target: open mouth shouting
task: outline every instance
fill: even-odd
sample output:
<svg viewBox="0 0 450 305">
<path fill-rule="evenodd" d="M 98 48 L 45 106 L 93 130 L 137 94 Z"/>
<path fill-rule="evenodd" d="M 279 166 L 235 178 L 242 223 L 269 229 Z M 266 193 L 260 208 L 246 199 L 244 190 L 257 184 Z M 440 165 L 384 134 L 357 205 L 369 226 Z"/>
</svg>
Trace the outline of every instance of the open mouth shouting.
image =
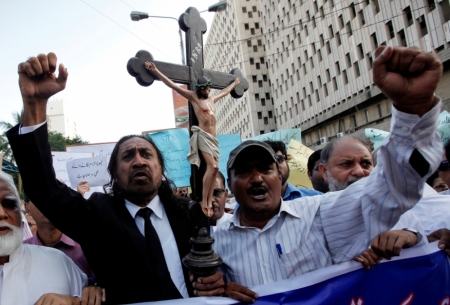
<svg viewBox="0 0 450 305">
<path fill-rule="evenodd" d="M 253 187 L 248 189 L 247 194 L 251 196 L 253 199 L 258 200 L 262 200 L 266 199 L 268 192 L 268 188 L 264 186 L 260 186 L 256 187 Z"/>
</svg>

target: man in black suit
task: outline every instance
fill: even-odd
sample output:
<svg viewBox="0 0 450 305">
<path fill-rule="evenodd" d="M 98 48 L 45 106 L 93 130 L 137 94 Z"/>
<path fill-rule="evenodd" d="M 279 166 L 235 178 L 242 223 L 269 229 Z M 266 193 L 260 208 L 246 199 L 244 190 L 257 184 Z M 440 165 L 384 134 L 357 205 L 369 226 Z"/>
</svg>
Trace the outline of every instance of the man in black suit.
<svg viewBox="0 0 450 305">
<path fill-rule="evenodd" d="M 208 277 L 199 278 L 191 285 L 188 271 L 181 265 L 181 260 L 190 250 L 189 239 L 193 233 L 193 223 L 173 195 L 171 182 L 164 174 L 164 161 L 161 153 L 151 140 L 141 136 L 125 136 L 117 143 L 113 151 L 108 168 L 111 178 L 107 194 L 95 193 L 87 200 L 78 193 L 55 179 L 46 123 L 46 106 L 49 98 L 65 88 L 68 72 L 60 63 L 58 78 L 54 73 L 58 64 L 55 53 L 30 58 L 18 66 L 19 85 L 23 99 L 24 110 L 22 123 L 8 131 L 8 137 L 19 167 L 27 194 L 39 209 L 57 228 L 80 244 L 90 265 L 95 273 L 99 286 L 105 287 L 106 304 L 121 304 L 172 299 L 191 296 L 222 295 L 225 289 L 222 275 L 219 271 Z M 101 298 L 96 297 L 96 304 L 100 304 Z"/>
</svg>

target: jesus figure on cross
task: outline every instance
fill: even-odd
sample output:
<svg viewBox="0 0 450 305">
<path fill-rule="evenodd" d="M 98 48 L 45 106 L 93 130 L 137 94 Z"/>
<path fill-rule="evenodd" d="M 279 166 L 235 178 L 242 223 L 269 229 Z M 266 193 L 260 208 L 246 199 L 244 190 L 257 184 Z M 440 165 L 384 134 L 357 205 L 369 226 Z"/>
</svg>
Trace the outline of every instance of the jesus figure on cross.
<svg viewBox="0 0 450 305">
<path fill-rule="evenodd" d="M 189 101 L 193 107 L 194 111 L 200 126 L 192 126 L 191 130 L 193 134 L 190 140 L 190 149 L 187 158 L 190 163 L 200 167 L 200 161 L 199 150 L 202 155 L 206 163 L 206 171 L 203 177 L 203 184 L 202 199 L 200 203 L 204 214 L 210 218 L 213 214 L 213 206 L 212 208 L 214 185 L 218 169 L 219 151 L 219 144 L 216 138 L 216 110 L 215 103 L 230 93 L 240 82 L 239 78 L 235 79 L 230 85 L 220 91 L 218 95 L 209 97 L 212 83 L 211 79 L 204 77 L 199 77 L 196 86 L 196 92 L 187 90 L 177 85 L 171 80 L 159 71 L 154 63 L 146 61 L 145 68 L 160 79 L 163 83 L 174 90 Z"/>
</svg>

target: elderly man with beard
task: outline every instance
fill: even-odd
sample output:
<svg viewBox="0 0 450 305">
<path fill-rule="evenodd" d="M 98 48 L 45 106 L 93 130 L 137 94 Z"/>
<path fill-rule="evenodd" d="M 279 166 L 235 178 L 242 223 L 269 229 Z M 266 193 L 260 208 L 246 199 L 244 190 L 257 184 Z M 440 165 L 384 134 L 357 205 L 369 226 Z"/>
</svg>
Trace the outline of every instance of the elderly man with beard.
<svg viewBox="0 0 450 305">
<path fill-rule="evenodd" d="M 87 283 L 87 276 L 64 254 L 58 250 L 30 245 L 22 244 L 23 232 L 21 220 L 20 201 L 18 193 L 10 176 L 0 171 L 0 304 L 42 305 L 49 304 L 80 304 L 82 289 Z"/>
<path fill-rule="evenodd" d="M 216 229 L 218 227 L 228 219 L 232 217 L 232 214 L 225 213 L 225 207 L 226 201 L 228 197 L 228 192 L 225 186 L 225 178 L 223 174 L 218 170 L 218 174 L 214 183 L 213 195 L 214 199 L 212 205 L 213 203 L 213 211 L 214 211 L 213 215 L 210 219 L 210 227 L 211 225 L 210 232 L 211 236 L 213 236 Z"/>
<path fill-rule="evenodd" d="M 339 191 L 344 189 L 351 184 L 370 174 L 374 167 L 372 155 L 368 146 L 359 139 L 350 137 L 343 137 L 335 140 L 327 144 L 323 149 L 320 156 L 321 162 L 319 168 L 324 180 L 328 182 L 329 191 Z"/>
<path fill-rule="evenodd" d="M 181 258 L 190 252 L 189 238 L 194 235 L 194 225 L 172 193 L 173 184 L 165 175 L 165 164 L 161 152 L 150 139 L 137 135 L 125 136 L 118 141 L 113 150 L 108 167 L 111 180 L 105 187 L 105 193 L 94 193 L 87 199 L 57 180 L 53 169 L 46 122 L 46 107 L 49 98 L 65 88 L 68 72 L 60 63 L 58 78 L 54 73 L 57 67 L 57 59 L 54 53 L 32 57 L 18 66 L 19 82 L 24 108 L 22 124 L 12 128 L 7 134 L 29 198 L 36 206 L 60 231 L 79 243 L 96 277 L 99 286 L 105 288 L 106 304 L 122 304 L 155 301 L 206 295 L 222 295 L 224 284 L 221 272 L 197 279 L 192 285 L 188 271 L 181 263 Z M 87 296 L 97 304 L 101 303 L 102 294 L 98 291 L 95 296 Z"/>
<path fill-rule="evenodd" d="M 441 158 L 441 143 L 436 130 L 441 101 L 433 95 L 442 73 L 442 64 L 435 54 L 412 48 L 380 47 L 376 50 L 373 71 L 374 82 L 385 95 L 393 101 L 391 135 L 384 141 L 380 151 L 378 165 L 368 177 L 350 185 L 343 191 L 299 198 L 291 201 L 285 201 L 280 198 L 282 176 L 273 149 L 264 142 L 245 141 L 231 152 L 227 165 L 229 187 L 240 206 L 232 217 L 216 230 L 214 249 L 222 258 L 224 262 L 222 269 L 227 280 L 226 295 L 240 297 L 245 301 L 252 302 L 258 296 L 247 288 L 294 277 L 331 265 L 351 260 L 367 249 L 371 240 L 394 225 L 403 213 L 413 207 L 421 197 L 425 181 L 436 168 Z"/>
</svg>

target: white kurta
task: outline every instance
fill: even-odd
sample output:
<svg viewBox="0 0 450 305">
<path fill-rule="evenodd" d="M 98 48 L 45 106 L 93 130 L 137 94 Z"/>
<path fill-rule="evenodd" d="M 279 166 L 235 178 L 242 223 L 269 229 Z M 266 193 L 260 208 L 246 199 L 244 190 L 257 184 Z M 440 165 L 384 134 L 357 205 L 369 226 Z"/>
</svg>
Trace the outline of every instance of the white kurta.
<svg viewBox="0 0 450 305">
<path fill-rule="evenodd" d="M 62 252 L 52 248 L 42 246 L 23 244 L 14 252 L 10 256 L 9 262 L 4 264 L 0 276 L 2 279 L 2 284 L 0 296 L 0 304 L 10 304 L 33 305 L 44 293 L 53 293 L 81 297 L 83 288 L 87 285 L 87 277 L 73 262 L 73 261 Z"/>
</svg>

